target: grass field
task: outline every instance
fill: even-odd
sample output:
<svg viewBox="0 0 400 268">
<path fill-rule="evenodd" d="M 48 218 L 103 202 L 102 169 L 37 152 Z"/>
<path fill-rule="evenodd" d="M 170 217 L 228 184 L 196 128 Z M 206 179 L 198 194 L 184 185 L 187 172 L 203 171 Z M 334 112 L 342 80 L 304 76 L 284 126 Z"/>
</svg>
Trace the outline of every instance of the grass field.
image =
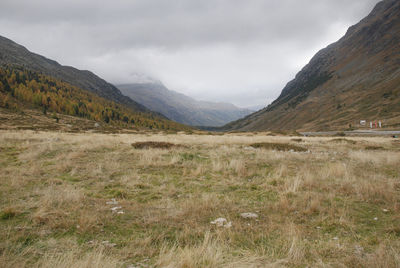
<svg viewBox="0 0 400 268">
<path fill-rule="evenodd" d="M 0 267 L 264 267 L 400 267 L 400 141 L 389 138 L 358 138 L 265 136 L 260 133 L 214 135 L 156 134 L 110 134 L 15 131 L 1 130 L 0 138 Z M 179 146 L 166 146 L 162 149 L 131 144 L 145 141 L 172 143 Z M 219 218 L 227 219 L 220 225 L 210 223 Z M 256 214 L 252 219 L 240 215 L 247 212 Z"/>
</svg>

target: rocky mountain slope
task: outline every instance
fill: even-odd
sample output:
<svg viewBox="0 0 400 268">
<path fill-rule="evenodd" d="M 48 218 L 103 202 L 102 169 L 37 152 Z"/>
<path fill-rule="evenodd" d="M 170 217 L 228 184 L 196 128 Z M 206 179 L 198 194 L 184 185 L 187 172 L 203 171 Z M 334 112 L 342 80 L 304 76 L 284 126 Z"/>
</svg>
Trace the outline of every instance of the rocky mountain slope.
<svg viewBox="0 0 400 268">
<path fill-rule="evenodd" d="M 349 28 L 345 36 L 338 41 L 319 51 L 311 60 L 282 91 L 280 96 L 269 106 L 243 119 L 229 124 L 224 127 L 225 130 L 316 130 L 341 129 L 351 126 L 359 126 L 360 119 L 369 121 L 382 120 L 384 127 L 400 127 L 400 0 L 384 0 L 376 5 L 372 12 L 357 24 Z"/>
<path fill-rule="evenodd" d="M 198 101 L 185 95 L 168 89 L 162 84 L 158 82 L 148 82 L 146 83 L 140 83 L 121 85 L 117 86 L 123 94 L 142 104 L 152 110 L 161 113 L 172 120 L 181 123 L 194 126 L 221 126 L 227 123 L 244 117 L 252 112 L 251 110 L 239 108 L 230 103 L 217 103 L 202 101 Z"/>
<path fill-rule="evenodd" d="M 139 104 L 122 94 L 116 87 L 97 76 L 93 73 L 85 70 L 81 70 L 68 66 L 63 66 L 55 61 L 31 52 L 24 47 L 4 37 L 0 36 L 0 67 L 10 65 L 19 66 L 32 71 L 39 72 L 44 74 L 64 81 L 74 86 L 93 92 L 99 96 L 127 106 L 136 111 L 145 112 L 150 112 L 143 105 Z"/>
</svg>

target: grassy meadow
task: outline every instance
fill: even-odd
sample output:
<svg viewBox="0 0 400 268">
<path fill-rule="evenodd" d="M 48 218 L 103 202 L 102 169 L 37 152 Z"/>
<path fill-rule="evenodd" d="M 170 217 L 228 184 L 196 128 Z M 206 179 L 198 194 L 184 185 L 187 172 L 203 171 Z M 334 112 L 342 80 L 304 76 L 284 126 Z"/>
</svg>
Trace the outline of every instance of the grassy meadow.
<svg viewBox="0 0 400 268">
<path fill-rule="evenodd" d="M 75 133 L 0 130 L 0 267 L 172 267 L 400 267 L 400 140 L 384 137 L 305 137 L 271 136 L 261 133 L 213 135 L 205 134 L 166 134 L 160 133 L 122 134 Z M 148 141 L 171 143 L 177 146 L 145 147 L 131 144 Z M 242 213 L 253 213 L 252 217 L 243 217 Z M 224 218 L 221 224 L 213 221 Z"/>
</svg>

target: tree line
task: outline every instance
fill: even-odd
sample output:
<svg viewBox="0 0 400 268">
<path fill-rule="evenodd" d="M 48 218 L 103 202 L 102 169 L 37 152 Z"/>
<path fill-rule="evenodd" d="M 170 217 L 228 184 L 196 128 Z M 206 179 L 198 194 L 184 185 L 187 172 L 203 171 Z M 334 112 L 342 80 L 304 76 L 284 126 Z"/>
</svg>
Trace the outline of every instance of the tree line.
<svg viewBox="0 0 400 268">
<path fill-rule="evenodd" d="M 88 119 L 129 128 L 170 129 L 178 130 L 188 128 L 180 124 L 157 117 L 148 113 L 136 112 L 125 106 L 102 98 L 91 92 L 87 91 L 55 78 L 20 67 L 12 66 L 0 67 L 0 106 L 5 108 L 14 109 L 20 109 L 27 106 L 41 109 L 44 114 L 51 112 L 80 117 Z"/>
</svg>

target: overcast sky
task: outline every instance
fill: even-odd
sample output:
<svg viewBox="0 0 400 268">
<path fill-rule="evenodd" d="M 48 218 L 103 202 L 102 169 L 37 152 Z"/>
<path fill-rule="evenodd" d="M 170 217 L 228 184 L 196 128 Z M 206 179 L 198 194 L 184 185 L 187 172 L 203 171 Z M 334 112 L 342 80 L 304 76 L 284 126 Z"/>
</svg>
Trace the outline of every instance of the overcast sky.
<svg viewBox="0 0 400 268">
<path fill-rule="evenodd" d="M 161 81 L 169 88 L 202 100 L 231 102 L 240 106 L 267 104 L 278 96 L 285 85 L 311 58 L 318 50 L 337 40 L 344 35 L 348 27 L 358 22 L 370 12 L 378 0 L 115 0 L 109 1 L 87 0 L 0 0 L 0 34 L 23 45 L 32 51 L 58 61 L 62 64 L 90 70 L 113 84 L 135 82 L 139 74 L 145 74 Z"/>
</svg>

